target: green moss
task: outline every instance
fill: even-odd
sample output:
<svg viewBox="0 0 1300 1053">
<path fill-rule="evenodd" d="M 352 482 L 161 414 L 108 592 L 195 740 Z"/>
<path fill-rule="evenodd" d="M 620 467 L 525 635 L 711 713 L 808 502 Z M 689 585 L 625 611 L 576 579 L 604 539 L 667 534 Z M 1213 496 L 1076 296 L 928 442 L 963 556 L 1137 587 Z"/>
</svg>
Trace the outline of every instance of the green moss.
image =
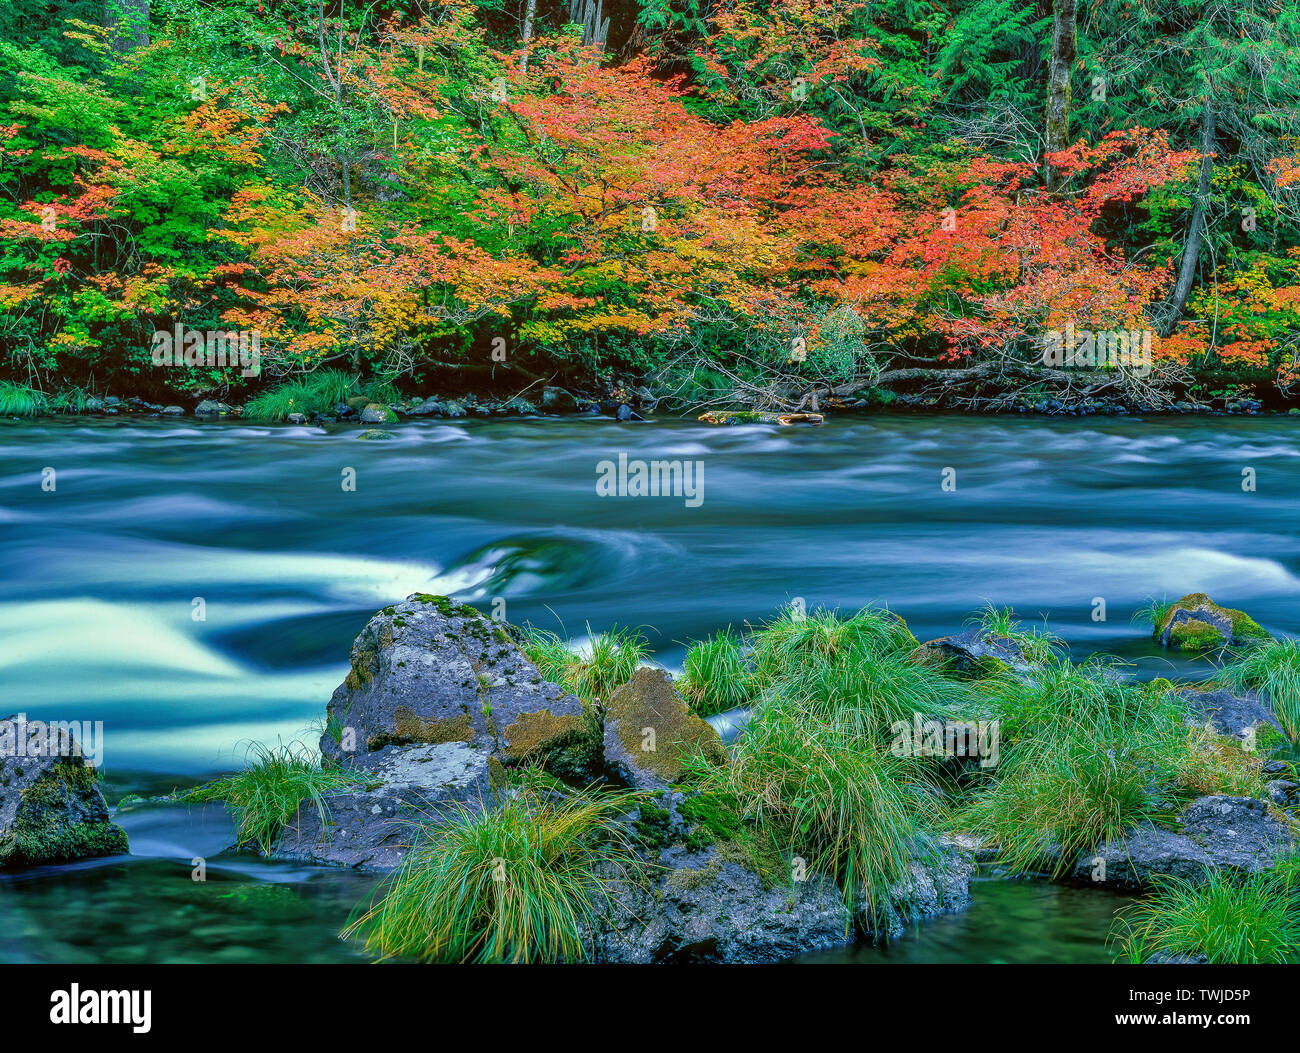
<svg viewBox="0 0 1300 1053">
<path fill-rule="evenodd" d="M 1234 640 L 1271 639 L 1271 635 L 1249 616 L 1240 610 L 1222 607 L 1210 599 L 1204 592 L 1186 595 L 1168 607 L 1155 621 L 1154 635 L 1161 636 L 1168 627 L 1175 613 L 1180 609 L 1192 613 L 1205 608 L 1230 622 Z M 1177 627 L 1170 634 L 1172 640 Z"/>
<path fill-rule="evenodd" d="M 725 764 L 727 755 L 719 735 L 710 725 L 690 711 L 685 702 L 661 671 L 646 667 L 638 670 L 631 681 L 615 691 L 609 702 L 606 719 L 617 721 L 617 733 L 628 755 L 638 758 L 638 763 L 670 782 L 678 781 L 684 773 L 686 759 L 702 754 L 710 763 Z M 654 730 L 655 750 L 642 750 L 644 728 Z"/>
<path fill-rule="evenodd" d="M 1220 631 L 1209 623 L 1197 619 L 1193 619 L 1175 625 L 1169 633 L 1171 644 L 1182 650 L 1189 651 L 1196 651 L 1213 649 L 1225 642 Z"/>
<path fill-rule="evenodd" d="M 409 707 L 399 706 L 394 711 L 394 733 L 380 733 L 370 736 L 366 744 L 369 750 L 378 750 L 388 745 L 435 744 L 458 741 L 472 742 L 476 736 L 469 714 L 460 714 L 454 717 L 437 720 L 426 720 L 415 714 Z"/>
<path fill-rule="evenodd" d="M 16 866 L 73 861 L 77 859 L 125 853 L 128 849 L 126 833 L 119 827 L 109 821 L 74 823 L 66 821 L 72 800 L 96 792 L 97 774 L 93 768 L 83 763 L 59 762 L 21 793 L 22 804 L 15 821 L 0 839 L 0 866 Z"/>
</svg>

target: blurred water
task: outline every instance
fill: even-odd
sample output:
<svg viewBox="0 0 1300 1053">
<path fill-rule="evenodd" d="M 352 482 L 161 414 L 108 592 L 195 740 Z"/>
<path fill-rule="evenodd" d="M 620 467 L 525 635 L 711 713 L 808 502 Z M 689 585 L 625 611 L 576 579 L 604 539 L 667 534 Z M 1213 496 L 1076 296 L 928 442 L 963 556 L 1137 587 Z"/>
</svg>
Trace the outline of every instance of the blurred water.
<svg viewBox="0 0 1300 1053">
<path fill-rule="evenodd" d="M 985 602 L 1014 606 L 1027 621 L 1044 620 L 1079 653 L 1114 653 L 1148 677 L 1206 668 L 1161 652 L 1129 617 L 1146 599 L 1202 590 L 1278 632 L 1300 632 L 1300 421 L 1284 418 L 1042 419 L 876 416 L 833 420 L 821 429 L 718 428 L 678 420 L 623 424 L 592 419 L 404 423 L 389 442 L 358 442 L 355 428 L 255 427 L 234 422 L 78 420 L 0 423 L 0 668 L 7 690 L 1 708 L 37 718 L 103 721 L 108 795 L 162 791 L 238 765 L 248 740 L 313 739 L 327 699 L 346 671 L 351 640 L 374 611 L 415 591 L 445 592 L 484 608 L 504 599 L 506 617 L 582 635 L 618 624 L 642 626 L 665 664 L 679 662 L 684 641 L 769 616 L 792 599 L 846 609 L 886 602 L 924 639 L 954 631 Z M 150 809 L 125 814 L 134 857 L 0 877 L 0 960 L 339 960 L 356 954 L 334 935 L 374 879 L 224 858 L 207 884 L 190 881 L 190 856 L 216 852 L 224 838 L 221 815 Z M 1094 909 L 1109 916 L 1114 896 L 1017 882 L 983 887 L 971 914 L 926 924 L 928 937 L 855 954 L 971 960 L 1091 960 L 1102 954 Z M 690 508 L 682 498 L 601 498 L 596 493 L 597 463 L 619 456 L 702 462 L 704 503 Z M 1012 931 L 1027 924 L 1051 932 L 1017 950 Z M 1242 469 L 1254 468 L 1258 490 L 1242 492 Z M 943 469 L 956 469 L 956 491 L 941 490 Z M 1106 600 L 1106 621 L 1092 620 L 1096 597 Z M 45 468 L 55 469 L 55 490 L 41 488 Z M 339 484 L 354 469 L 355 493 Z"/>
<path fill-rule="evenodd" d="M 358 442 L 354 431 L 191 422 L 48 421 L 0 426 L 0 665 L 10 702 L 30 715 L 105 721 L 107 767 L 196 775 L 236 764 L 241 740 L 299 736 L 309 728 L 345 672 L 351 640 L 373 611 L 416 590 L 451 593 L 487 608 L 499 596 L 511 621 L 528 620 L 578 636 L 618 623 L 643 626 L 666 664 L 679 660 L 682 641 L 768 615 L 792 598 L 843 608 L 887 602 L 923 639 L 952 631 L 985 602 L 1014 606 L 1028 620 L 1044 619 L 1079 650 L 1117 653 L 1151 676 L 1181 667 L 1128 622 L 1144 599 L 1199 590 L 1246 610 L 1275 632 L 1299 630 L 1300 422 L 1289 419 L 1032 420 L 902 416 L 833 420 L 824 429 L 718 428 L 692 423 L 619 424 L 596 419 L 403 424 L 391 442 Z M 595 493 L 596 464 L 621 452 L 631 457 L 699 460 L 704 466 L 704 503 L 689 509 L 681 498 L 601 498 Z M 1241 468 L 1256 469 L 1258 492 L 1242 492 Z M 957 491 L 940 491 L 943 468 L 956 469 Z M 1095 596 L 1107 602 L 1107 621 L 1091 620 Z M 344 468 L 356 469 L 356 492 L 340 487 Z M 40 487 L 46 466 L 57 470 L 55 492 Z M 195 598 L 206 605 L 206 621 L 193 620 Z"/>
</svg>

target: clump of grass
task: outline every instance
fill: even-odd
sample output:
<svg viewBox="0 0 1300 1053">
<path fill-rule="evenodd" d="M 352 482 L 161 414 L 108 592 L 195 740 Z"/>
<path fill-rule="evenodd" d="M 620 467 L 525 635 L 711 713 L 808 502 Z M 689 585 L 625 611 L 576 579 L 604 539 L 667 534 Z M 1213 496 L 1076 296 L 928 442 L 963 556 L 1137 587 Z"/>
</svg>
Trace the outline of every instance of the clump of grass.
<svg viewBox="0 0 1300 1053">
<path fill-rule="evenodd" d="M 0 381 L 0 416 L 17 417 L 36 416 L 46 411 L 47 401 L 43 393 L 31 387 L 7 381 Z"/>
<path fill-rule="evenodd" d="M 1013 641 L 1028 661 L 1035 663 L 1051 661 L 1057 656 L 1057 648 L 1063 645 L 1058 637 L 1044 631 L 1026 628 L 1010 607 L 998 607 L 987 603 L 970 621 L 979 626 L 982 633 Z"/>
<path fill-rule="evenodd" d="M 1131 625 L 1150 625 L 1154 632 L 1158 632 L 1165 623 L 1175 604 L 1166 597 L 1159 600 L 1149 597 L 1146 602 L 1135 610 L 1131 617 Z"/>
<path fill-rule="evenodd" d="M 331 413 L 337 404 L 357 394 L 357 379 L 342 371 L 326 369 L 284 382 L 259 394 L 248 402 L 245 408 L 245 418 L 257 421 L 283 421 L 292 413 L 301 413 L 308 416 L 314 413 Z"/>
<path fill-rule="evenodd" d="M 746 705 L 752 700 L 755 688 L 754 678 L 749 668 L 743 640 L 728 629 L 707 640 L 696 643 L 686 653 L 683 664 L 683 675 L 677 682 L 678 689 L 696 714 L 704 717 Z"/>
<path fill-rule="evenodd" d="M 48 399 L 47 406 L 51 412 L 61 413 L 78 414 L 83 412 L 89 397 L 86 391 L 78 386 L 70 386 L 60 390 Z"/>
<path fill-rule="evenodd" d="M 1204 727 L 1185 728 L 1183 738 L 1168 753 L 1167 770 L 1179 796 L 1191 799 L 1202 796 L 1220 794 L 1251 797 L 1260 800 L 1268 800 L 1267 778 L 1263 772 L 1264 757 L 1261 752 L 1249 753 L 1242 749 L 1237 741 L 1217 734 Z"/>
<path fill-rule="evenodd" d="M 836 659 L 888 652 L 911 653 L 918 643 L 902 620 L 886 611 L 867 608 L 848 618 L 842 618 L 834 611 L 819 610 L 803 614 L 789 610 L 751 635 L 755 675 L 759 684 L 764 685 L 809 663 L 827 663 Z"/>
<path fill-rule="evenodd" d="M 1000 778 L 971 804 L 963 817 L 973 829 L 992 838 L 998 844 L 1000 860 L 1014 873 L 1024 873 L 1046 868 L 1056 877 L 1070 869 L 1079 853 L 1101 842 L 1119 837 L 1142 820 L 1164 813 L 1168 803 L 1150 792 L 1151 766 L 1144 754 L 1116 739 L 1096 740 L 1084 734 L 1032 742 L 1004 751 Z"/>
<path fill-rule="evenodd" d="M 891 756 L 883 747 L 861 740 L 846 724 L 813 714 L 792 699 L 777 697 L 767 702 L 735 746 L 729 766 L 714 771 L 723 780 L 746 817 L 813 869 L 830 873 L 840 881 L 847 902 L 862 909 L 871 920 L 890 903 L 890 887 L 902 877 L 920 832 L 920 815 L 935 820 L 938 803 L 913 763 Z"/>
<path fill-rule="evenodd" d="M 317 809 L 323 825 L 327 819 L 326 794 L 356 784 L 356 775 L 335 769 L 322 769 L 312 752 L 302 743 L 272 746 L 255 743 L 248 746 L 246 770 L 214 780 L 177 795 L 179 800 L 197 803 L 222 800 L 232 809 L 236 822 L 236 840 L 239 845 L 255 844 L 264 852 L 269 851 L 286 825 L 295 817 L 304 802 L 310 801 Z"/>
<path fill-rule="evenodd" d="M 1259 644 L 1234 653 L 1232 660 L 1221 669 L 1218 675 L 1220 680 L 1237 690 L 1254 689 L 1265 695 L 1271 703 L 1279 722 L 1292 741 L 1300 740 L 1300 640 L 1282 639 Z"/>
<path fill-rule="evenodd" d="M 344 932 L 348 936 L 364 933 L 367 949 L 383 957 L 407 957 L 432 962 L 572 962 L 588 956 L 583 937 L 609 897 L 606 868 L 624 872 L 636 861 L 620 817 L 632 807 L 633 796 L 579 792 L 557 800 L 524 789 L 497 810 L 476 811 L 459 804 L 450 815 L 425 825 L 400 868 L 381 888 L 382 898 Z"/>
<path fill-rule="evenodd" d="M 1182 707 L 1167 682 L 1142 684 L 1120 681 L 1112 667 L 1099 660 L 1077 666 L 1056 655 L 1027 680 L 1004 674 L 982 682 L 980 688 L 999 719 L 1004 744 L 996 781 L 971 801 L 962 817 L 973 829 L 996 840 L 1003 862 L 1016 873 L 1048 868 L 1058 875 L 1071 867 L 1077 854 L 1103 841 L 1118 838 L 1142 820 L 1165 816 L 1172 805 L 1178 765 L 1188 746 Z"/>
<path fill-rule="evenodd" d="M 1261 964 L 1295 962 L 1300 956 L 1300 897 L 1297 893 L 1296 864 L 1291 860 L 1278 868 L 1241 877 L 1223 870 L 1207 870 L 1203 881 L 1157 877 L 1151 898 L 1121 910 L 1112 937 L 1120 943 L 1120 957 L 1136 964 L 1160 956 L 1204 956 L 1211 964 Z"/>
<path fill-rule="evenodd" d="M 613 627 L 606 633 L 593 633 L 588 623 L 591 657 L 584 657 L 571 649 L 564 639 L 552 632 L 531 627 L 526 627 L 523 650 L 545 678 L 563 687 L 588 704 L 608 699 L 613 692 L 629 680 L 649 653 L 648 643 L 639 630 Z"/>
</svg>

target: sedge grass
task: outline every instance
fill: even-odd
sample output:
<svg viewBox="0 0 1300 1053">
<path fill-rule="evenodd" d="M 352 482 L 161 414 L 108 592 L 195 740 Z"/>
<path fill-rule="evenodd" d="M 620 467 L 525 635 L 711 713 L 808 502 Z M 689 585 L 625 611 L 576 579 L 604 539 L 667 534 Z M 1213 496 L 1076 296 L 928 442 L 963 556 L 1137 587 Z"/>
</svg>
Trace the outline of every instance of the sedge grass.
<svg viewBox="0 0 1300 1053">
<path fill-rule="evenodd" d="M 1220 671 L 1218 676 L 1221 681 L 1238 690 L 1255 689 L 1267 697 L 1280 724 L 1292 742 L 1300 740 L 1300 640 L 1283 639 L 1260 644 L 1234 652 L 1232 659 Z"/>
<path fill-rule="evenodd" d="M 380 890 L 380 897 L 344 934 L 364 936 L 367 949 L 381 957 L 398 957 L 446 963 L 563 962 L 583 960 L 589 954 L 583 938 L 608 900 L 610 867 L 616 875 L 634 864 L 635 856 L 620 819 L 632 806 L 632 795 L 577 792 L 558 800 L 523 789 L 498 809 L 478 811 L 462 805 L 423 826 L 404 862 Z"/>
<path fill-rule="evenodd" d="M 242 845 L 254 844 L 263 851 L 269 851 L 286 825 L 298 814 L 300 806 L 309 801 L 317 810 L 323 825 L 328 817 L 325 795 L 349 787 L 358 780 L 354 775 L 335 769 L 322 769 L 312 752 L 302 743 L 267 745 L 253 742 L 247 749 L 247 768 L 236 774 L 219 778 L 177 795 L 178 799 L 191 802 L 225 801 L 235 817 L 237 844 Z"/>
</svg>

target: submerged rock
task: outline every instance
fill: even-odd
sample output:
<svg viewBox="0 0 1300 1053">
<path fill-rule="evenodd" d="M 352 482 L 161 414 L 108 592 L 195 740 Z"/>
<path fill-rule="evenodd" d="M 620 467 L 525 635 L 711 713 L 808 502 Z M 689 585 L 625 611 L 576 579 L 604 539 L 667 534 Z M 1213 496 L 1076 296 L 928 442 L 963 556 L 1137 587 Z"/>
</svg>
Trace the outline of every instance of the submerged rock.
<svg viewBox="0 0 1300 1053">
<path fill-rule="evenodd" d="M 456 804 L 475 811 L 493 803 L 489 754 L 460 741 L 437 744 L 399 747 L 389 746 L 370 759 L 356 790 L 333 793 L 325 798 L 325 820 L 313 802 L 303 802 L 295 819 L 287 825 L 274 852 L 275 857 L 366 869 L 392 869 L 400 864 L 412 842 L 412 823 L 433 819 L 453 811 Z"/>
<path fill-rule="evenodd" d="M 14 715 L 0 720 L 0 867 L 66 862 L 83 858 L 126 853 L 127 835 L 113 823 L 98 783 L 98 773 L 83 757 L 70 731 L 57 725 L 21 721 Z"/>
<path fill-rule="evenodd" d="M 1190 651 L 1198 651 L 1230 646 L 1241 646 L 1249 642 L 1270 639 L 1270 635 L 1244 612 L 1219 606 L 1203 593 L 1193 593 L 1180 598 L 1157 622 L 1152 632 L 1164 647 Z"/>
<path fill-rule="evenodd" d="M 1081 854 L 1073 871 L 1074 878 L 1104 887 L 1134 889 L 1149 887 L 1154 877 L 1164 875 L 1190 880 L 1202 880 L 1207 868 L 1228 869 L 1248 874 L 1271 868 L 1295 848 L 1297 838 L 1288 825 L 1271 815 L 1263 801 L 1245 797 L 1213 795 L 1195 799 L 1183 813 L 1175 831 L 1144 822 L 1124 837 Z"/>
<path fill-rule="evenodd" d="M 444 597 L 416 593 L 400 604 L 386 608 L 372 617 L 353 643 L 350 672 L 331 698 L 327 711 L 327 733 L 321 738 L 321 752 L 327 762 L 371 768 L 378 759 L 374 755 L 388 746 L 465 742 L 509 765 L 545 756 L 553 768 L 580 767 L 595 745 L 579 699 L 544 679 L 503 628 L 471 607 L 455 604 Z"/>
<path fill-rule="evenodd" d="M 726 753 L 717 731 L 691 711 L 673 686 L 670 674 L 659 668 L 643 667 L 636 671 L 632 679 L 614 692 L 605 707 L 604 750 L 606 769 L 612 777 L 636 789 L 663 789 L 683 776 L 683 762 L 701 751 L 714 763 L 725 763 Z"/>
</svg>

